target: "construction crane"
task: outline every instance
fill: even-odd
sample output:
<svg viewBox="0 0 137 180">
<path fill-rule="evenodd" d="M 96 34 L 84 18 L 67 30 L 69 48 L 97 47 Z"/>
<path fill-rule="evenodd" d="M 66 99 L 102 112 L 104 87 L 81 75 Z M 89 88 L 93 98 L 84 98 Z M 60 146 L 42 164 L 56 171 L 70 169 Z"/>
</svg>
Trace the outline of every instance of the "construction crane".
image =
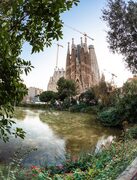
<svg viewBox="0 0 137 180">
<path fill-rule="evenodd" d="M 64 24 L 65 26 L 75 31 L 80 33 L 81 34 L 85 36 L 85 41 L 86 39 L 87 38 L 88 38 L 92 40 L 93 42 L 94 39 L 87 35 L 87 34 L 80 31 L 66 24 Z"/>
<path fill-rule="evenodd" d="M 58 61 L 59 51 L 59 47 L 62 47 L 63 49 L 63 46 L 57 43 L 56 42 L 57 47 L 57 51 L 56 60 L 56 64 L 55 69 L 57 69 L 58 65 Z"/>
<path fill-rule="evenodd" d="M 118 78 L 117 77 L 114 73 L 112 73 L 105 69 L 103 70 L 107 72 L 110 74 L 111 74 L 112 78 L 111 79 L 111 84 L 114 84 L 114 78 Z"/>
</svg>

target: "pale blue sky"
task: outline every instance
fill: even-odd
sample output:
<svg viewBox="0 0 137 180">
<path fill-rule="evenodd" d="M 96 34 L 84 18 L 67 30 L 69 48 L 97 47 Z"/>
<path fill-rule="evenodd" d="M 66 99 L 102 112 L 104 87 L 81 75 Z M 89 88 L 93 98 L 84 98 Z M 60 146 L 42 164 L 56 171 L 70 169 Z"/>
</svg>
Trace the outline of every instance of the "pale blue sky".
<svg viewBox="0 0 137 180">
<path fill-rule="evenodd" d="M 106 41 L 106 32 L 107 28 L 105 23 L 101 19 L 102 12 L 101 11 L 106 4 L 106 0 L 80 0 L 79 6 L 74 6 L 71 10 L 61 15 L 63 22 L 68 25 L 84 33 L 87 33 L 90 37 L 94 38 L 94 42 L 88 39 L 88 45 L 93 44 L 95 48 L 97 58 L 100 70 L 100 73 L 105 69 L 110 72 L 116 74 L 118 77 L 114 80 L 119 86 L 128 79 L 127 78 L 133 76 L 126 69 L 122 60 L 122 56 L 112 54 L 107 47 L 108 45 Z M 46 90 L 49 79 L 53 74 L 56 63 L 57 46 L 54 44 L 49 48 L 45 48 L 44 52 L 37 53 L 32 55 L 30 54 L 31 50 L 30 46 L 28 44 L 24 44 L 23 50 L 22 57 L 28 60 L 31 60 L 33 66 L 35 67 L 27 77 L 23 76 L 24 81 L 27 86 L 28 87 L 32 86 L 42 88 Z M 67 48 L 67 43 L 72 41 L 72 38 L 74 38 L 75 43 L 78 44 L 80 43 L 80 38 L 83 35 L 79 33 L 65 26 L 64 25 L 63 32 L 64 35 L 62 40 L 59 40 L 59 44 L 63 45 L 65 47 L 59 49 L 59 57 L 58 68 L 65 68 Z M 111 81 L 111 74 L 105 71 L 106 80 Z"/>
</svg>

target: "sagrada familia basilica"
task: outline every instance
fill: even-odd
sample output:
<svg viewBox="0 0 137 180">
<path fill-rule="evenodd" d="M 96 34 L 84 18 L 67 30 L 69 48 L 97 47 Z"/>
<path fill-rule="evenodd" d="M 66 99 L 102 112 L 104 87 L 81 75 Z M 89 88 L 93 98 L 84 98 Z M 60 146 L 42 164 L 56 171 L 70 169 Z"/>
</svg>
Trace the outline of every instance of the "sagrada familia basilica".
<svg viewBox="0 0 137 180">
<path fill-rule="evenodd" d="M 75 46 L 74 39 L 72 39 L 72 43 L 70 48 L 70 44 L 68 42 L 68 47 L 66 61 L 66 70 L 62 69 L 55 69 L 54 74 L 50 79 L 49 81 L 47 90 L 57 91 L 56 86 L 56 84 L 59 78 L 62 77 L 66 78 L 67 79 L 73 80 L 76 82 L 77 90 L 78 94 L 79 94 L 85 91 L 91 87 L 98 84 L 100 80 L 100 77 L 98 64 L 95 52 L 94 46 L 92 45 L 87 46 L 87 39 L 85 36 L 85 41 L 83 42 L 81 37 L 81 43 Z"/>
</svg>

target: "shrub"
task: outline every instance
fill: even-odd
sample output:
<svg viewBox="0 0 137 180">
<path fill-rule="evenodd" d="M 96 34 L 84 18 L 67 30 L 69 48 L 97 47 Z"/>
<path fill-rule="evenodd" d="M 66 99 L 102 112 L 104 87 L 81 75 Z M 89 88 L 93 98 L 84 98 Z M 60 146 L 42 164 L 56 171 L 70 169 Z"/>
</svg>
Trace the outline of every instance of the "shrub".
<svg viewBox="0 0 137 180">
<path fill-rule="evenodd" d="M 137 125 L 133 127 L 132 127 L 129 129 L 128 130 L 125 135 L 127 137 L 125 138 L 133 139 L 131 138 L 137 139 Z"/>
<path fill-rule="evenodd" d="M 137 95 L 127 95 L 123 97 L 119 103 L 118 108 L 119 106 L 119 110 L 120 108 L 123 114 L 124 119 L 128 120 L 130 122 L 136 123 L 137 121 L 136 117 L 137 115 L 137 107 L 136 109 L 137 105 Z"/>
<path fill-rule="evenodd" d="M 69 109 L 70 112 L 84 112 L 84 111 L 87 106 L 87 105 L 83 103 L 79 103 L 81 104 L 74 105 L 71 107 Z"/>
<path fill-rule="evenodd" d="M 93 88 L 91 88 L 86 91 L 82 93 L 81 94 L 79 97 L 80 102 L 83 103 L 84 103 L 89 106 L 92 106 L 97 104 L 97 98 L 95 97 L 95 93 Z"/>
<path fill-rule="evenodd" d="M 110 107 L 110 108 L 99 113 L 98 114 L 98 118 L 101 123 L 106 126 L 117 126 L 121 124 L 122 122 L 122 118 L 123 120 L 121 112 L 115 107 Z"/>
<path fill-rule="evenodd" d="M 61 105 L 63 110 L 67 110 L 71 105 L 70 99 L 69 98 L 65 98 L 62 104 L 63 105 Z"/>
</svg>

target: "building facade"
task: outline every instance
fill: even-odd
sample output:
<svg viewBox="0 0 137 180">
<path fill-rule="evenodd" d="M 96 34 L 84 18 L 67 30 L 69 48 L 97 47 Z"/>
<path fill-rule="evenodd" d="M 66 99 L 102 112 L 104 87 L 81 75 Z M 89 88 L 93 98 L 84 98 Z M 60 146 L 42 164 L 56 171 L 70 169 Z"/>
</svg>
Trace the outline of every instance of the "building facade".
<svg viewBox="0 0 137 180">
<path fill-rule="evenodd" d="M 34 87 L 29 87 L 28 90 L 28 94 L 24 97 L 22 102 L 25 103 L 34 103 L 38 101 L 39 101 L 39 97 L 38 97 L 43 91 L 43 89 L 41 89 Z"/>
<path fill-rule="evenodd" d="M 85 36 L 85 42 L 83 43 L 81 37 L 81 44 L 77 45 L 74 44 L 74 39 L 72 39 L 72 41 L 71 50 L 68 42 L 68 49 L 66 61 L 66 79 L 71 79 L 75 81 L 76 83 L 77 89 L 77 93 L 79 94 L 83 92 L 87 89 L 93 86 L 98 84 L 100 80 L 100 77 L 98 64 L 94 48 L 94 46 L 92 45 L 87 46 L 87 40 Z"/>
<path fill-rule="evenodd" d="M 65 77 L 65 70 L 62 68 L 63 69 L 55 68 L 53 76 L 51 77 L 50 78 L 47 88 L 48 91 L 52 91 L 57 92 L 57 81 L 62 77 L 66 78 Z"/>
</svg>

